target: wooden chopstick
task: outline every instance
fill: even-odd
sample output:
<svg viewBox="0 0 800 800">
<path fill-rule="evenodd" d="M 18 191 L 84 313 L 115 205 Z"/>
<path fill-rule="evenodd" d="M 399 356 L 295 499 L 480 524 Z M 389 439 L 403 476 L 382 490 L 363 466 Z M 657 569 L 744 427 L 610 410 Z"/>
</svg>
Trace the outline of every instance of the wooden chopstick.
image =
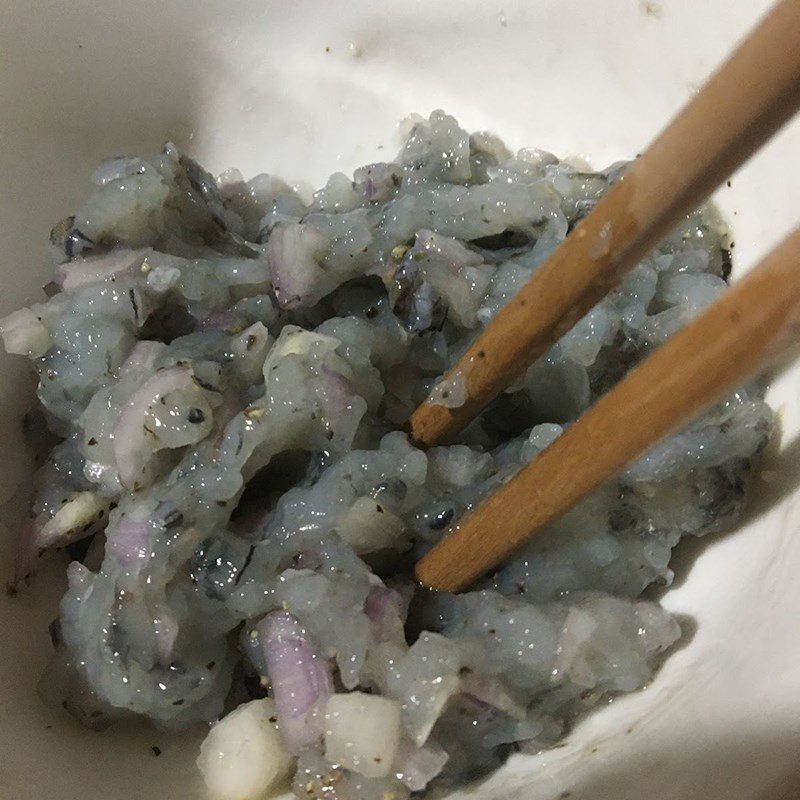
<svg viewBox="0 0 800 800">
<path fill-rule="evenodd" d="M 780 1 L 691 101 L 609 191 L 474 342 L 445 378 L 460 378 L 465 387 L 466 402 L 455 408 L 445 408 L 428 398 L 415 411 L 409 421 L 412 439 L 422 447 L 446 443 L 607 293 L 649 250 L 791 117 L 800 104 L 800 1 Z"/>
<path fill-rule="evenodd" d="M 424 585 L 457 592 L 503 560 L 530 537 L 611 478 L 658 441 L 681 426 L 790 347 L 800 343 L 800 226 L 756 267 L 697 318 L 633 370 L 507 484 L 486 499 L 417 564 L 416 576 Z"/>
</svg>

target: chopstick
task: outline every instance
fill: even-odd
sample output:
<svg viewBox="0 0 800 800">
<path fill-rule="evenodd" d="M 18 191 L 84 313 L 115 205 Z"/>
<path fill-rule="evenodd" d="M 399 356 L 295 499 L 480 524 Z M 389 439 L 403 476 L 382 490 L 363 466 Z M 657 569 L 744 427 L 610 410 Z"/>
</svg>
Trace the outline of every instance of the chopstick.
<svg viewBox="0 0 800 800">
<path fill-rule="evenodd" d="M 757 266 L 687 327 L 677 333 L 604 395 L 553 443 L 504 486 L 482 502 L 417 564 L 416 576 L 425 586 L 457 592 L 506 558 L 526 540 L 614 476 L 663 437 L 676 430 L 800 340 L 800 226 Z"/>
<path fill-rule="evenodd" d="M 409 422 L 412 439 L 422 448 L 446 443 L 621 280 L 649 250 L 784 124 L 800 105 L 800 1 L 780 1 L 689 103 L 611 189 L 488 326 L 444 378 L 463 381 L 466 401 L 457 408 L 444 408 L 430 396 L 415 410 Z"/>
</svg>

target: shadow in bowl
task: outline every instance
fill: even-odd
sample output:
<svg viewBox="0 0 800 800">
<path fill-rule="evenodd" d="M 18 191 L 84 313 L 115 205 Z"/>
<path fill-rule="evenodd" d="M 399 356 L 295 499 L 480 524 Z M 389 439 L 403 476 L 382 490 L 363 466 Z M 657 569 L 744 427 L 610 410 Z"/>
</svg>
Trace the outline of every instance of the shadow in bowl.
<svg viewBox="0 0 800 800">
<path fill-rule="evenodd" d="M 774 508 L 796 491 L 800 485 L 800 435 L 777 451 L 779 436 L 775 436 L 763 458 L 756 468 L 749 501 L 737 528 L 745 527 Z M 659 600 L 669 591 L 684 584 L 688 578 L 694 564 L 707 549 L 731 534 L 731 529 L 699 537 L 685 536 L 674 549 L 669 565 L 675 574 L 675 579 L 669 587 L 653 587 L 646 593 L 649 599 Z"/>
<path fill-rule="evenodd" d="M 739 800 L 795 800 L 800 794 L 800 773 L 794 757 L 800 744 L 800 732 L 795 724 L 787 723 L 783 731 L 770 724 L 769 729 L 753 726 L 748 730 L 731 730 L 723 737 L 711 738 L 698 734 L 694 741 L 674 742 L 662 748 L 637 747 L 634 736 L 631 741 L 632 755 L 620 762 L 604 760 L 598 751 L 591 774 L 576 783 L 554 791 L 548 800 L 637 800 L 648 797 L 670 800 L 689 797 L 730 797 Z M 521 800 L 528 796 L 523 789 L 509 795 L 510 800 Z M 764 773 L 773 775 L 768 788 L 764 791 Z M 676 778 L 674 762 L 682 763 L 681 775 Z"/>
</svg>

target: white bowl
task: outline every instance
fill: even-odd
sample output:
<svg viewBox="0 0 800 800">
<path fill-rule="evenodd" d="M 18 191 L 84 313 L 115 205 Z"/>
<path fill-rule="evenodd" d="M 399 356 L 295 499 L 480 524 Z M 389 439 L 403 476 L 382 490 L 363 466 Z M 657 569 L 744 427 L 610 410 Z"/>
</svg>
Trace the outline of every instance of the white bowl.
<svg viewBox="0 0 800 800">
<path fill-rule="evenodd" d="M 489 127 L 514 146 L 533 145 L 562 154 L 583 155 L 599 167 L 636 153 L 695 90 L 706 74 L 767 6 L 766 0 L 456 0 L 400 3 L 251 0 L 74 0 L 70 3 L 5 3 L 0 28 L 0 165 L 3 253 L 0 269 L 0 316 L 37 296 L 46 279 L 42 255 L 49 228 L 85 195 L 89 170 L 103 157 L 156 150 L 168 137 L 217 172 L 234 164 L 250 175 L 263 170 L 318 184 L 332 171 L 391 156 L 398 146 L 396 123 L 410 112 L 445 107 L 469 129 Z M 800 587 L 791 565 L 800 563 L 800 457 L 800 370 L 793 368 L 776 378 L 770 396 L 783 415 L 784 449 L 770 461 L 746 523 L 734 533 L 679 550 L 676 585 L 663 598 L 669 609 L 693 617 L 697 631 L 644 692 L 618 700 L 579 725 L 563 746 L 536 757 L 517 756 L 488 781 L 462 794 L 484 798 L 658 800 L 750 800 L 800 797 L 800 677 L 797 627 Z M 0 601 L 3 640 L 0 684 L 0 796 L 17 800 L 186 799 L 204 796 L 193 765 L 200 734 L 174 739 L 143 725 L 103 734 L 91 733 L 39 705 L 34 686 L 50 647 L 46 628 L 64 584 L 64 563 L 55 558 L 28 591 Z M 737 269 L 746 268 L 796 222 L 800 195 L 800 127 L 794 124 L 743 170 L 717 198 L 734 226 Z M 0 502 L 30 475 L 30 457 L 21 441 L 20 420 L 32 397 L 32 381 L 25 360 L 0 354 Z M 3 528 L 0 570 L 7 571 L 14 531 Z"/>
</svg>

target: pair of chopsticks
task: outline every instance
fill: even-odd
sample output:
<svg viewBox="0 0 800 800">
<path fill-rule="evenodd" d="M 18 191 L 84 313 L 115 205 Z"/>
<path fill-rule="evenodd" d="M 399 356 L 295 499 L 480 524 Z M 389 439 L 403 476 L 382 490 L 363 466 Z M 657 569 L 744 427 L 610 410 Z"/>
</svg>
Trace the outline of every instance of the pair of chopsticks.
<svg viewBox="0 0 800 800">
<path fill-rule="evenodd" d="M 447 443 L 615 286 L 665 235 L 789 120 L 800 105 L 800 0 L 781 0 L 700 91 L 636 161 L 482 333 L 445 378 L 459 376 L 465 386 L 466 402 L 457 408 L 446 408 L 427 398 L 409 419 L 412 438 L 423 448 Z M 429 587 L 457 592 L 506 558 L 533 535 L 613 477 L 662 438 L 680 428 L 738 384 L 759 371 L 800 340 L 800 231 L 798 227 L 754 269 L 700 316 L 627 375 L 511 481 L 481 503 L 416 565 L 417 578 Z"/>
</svg>

